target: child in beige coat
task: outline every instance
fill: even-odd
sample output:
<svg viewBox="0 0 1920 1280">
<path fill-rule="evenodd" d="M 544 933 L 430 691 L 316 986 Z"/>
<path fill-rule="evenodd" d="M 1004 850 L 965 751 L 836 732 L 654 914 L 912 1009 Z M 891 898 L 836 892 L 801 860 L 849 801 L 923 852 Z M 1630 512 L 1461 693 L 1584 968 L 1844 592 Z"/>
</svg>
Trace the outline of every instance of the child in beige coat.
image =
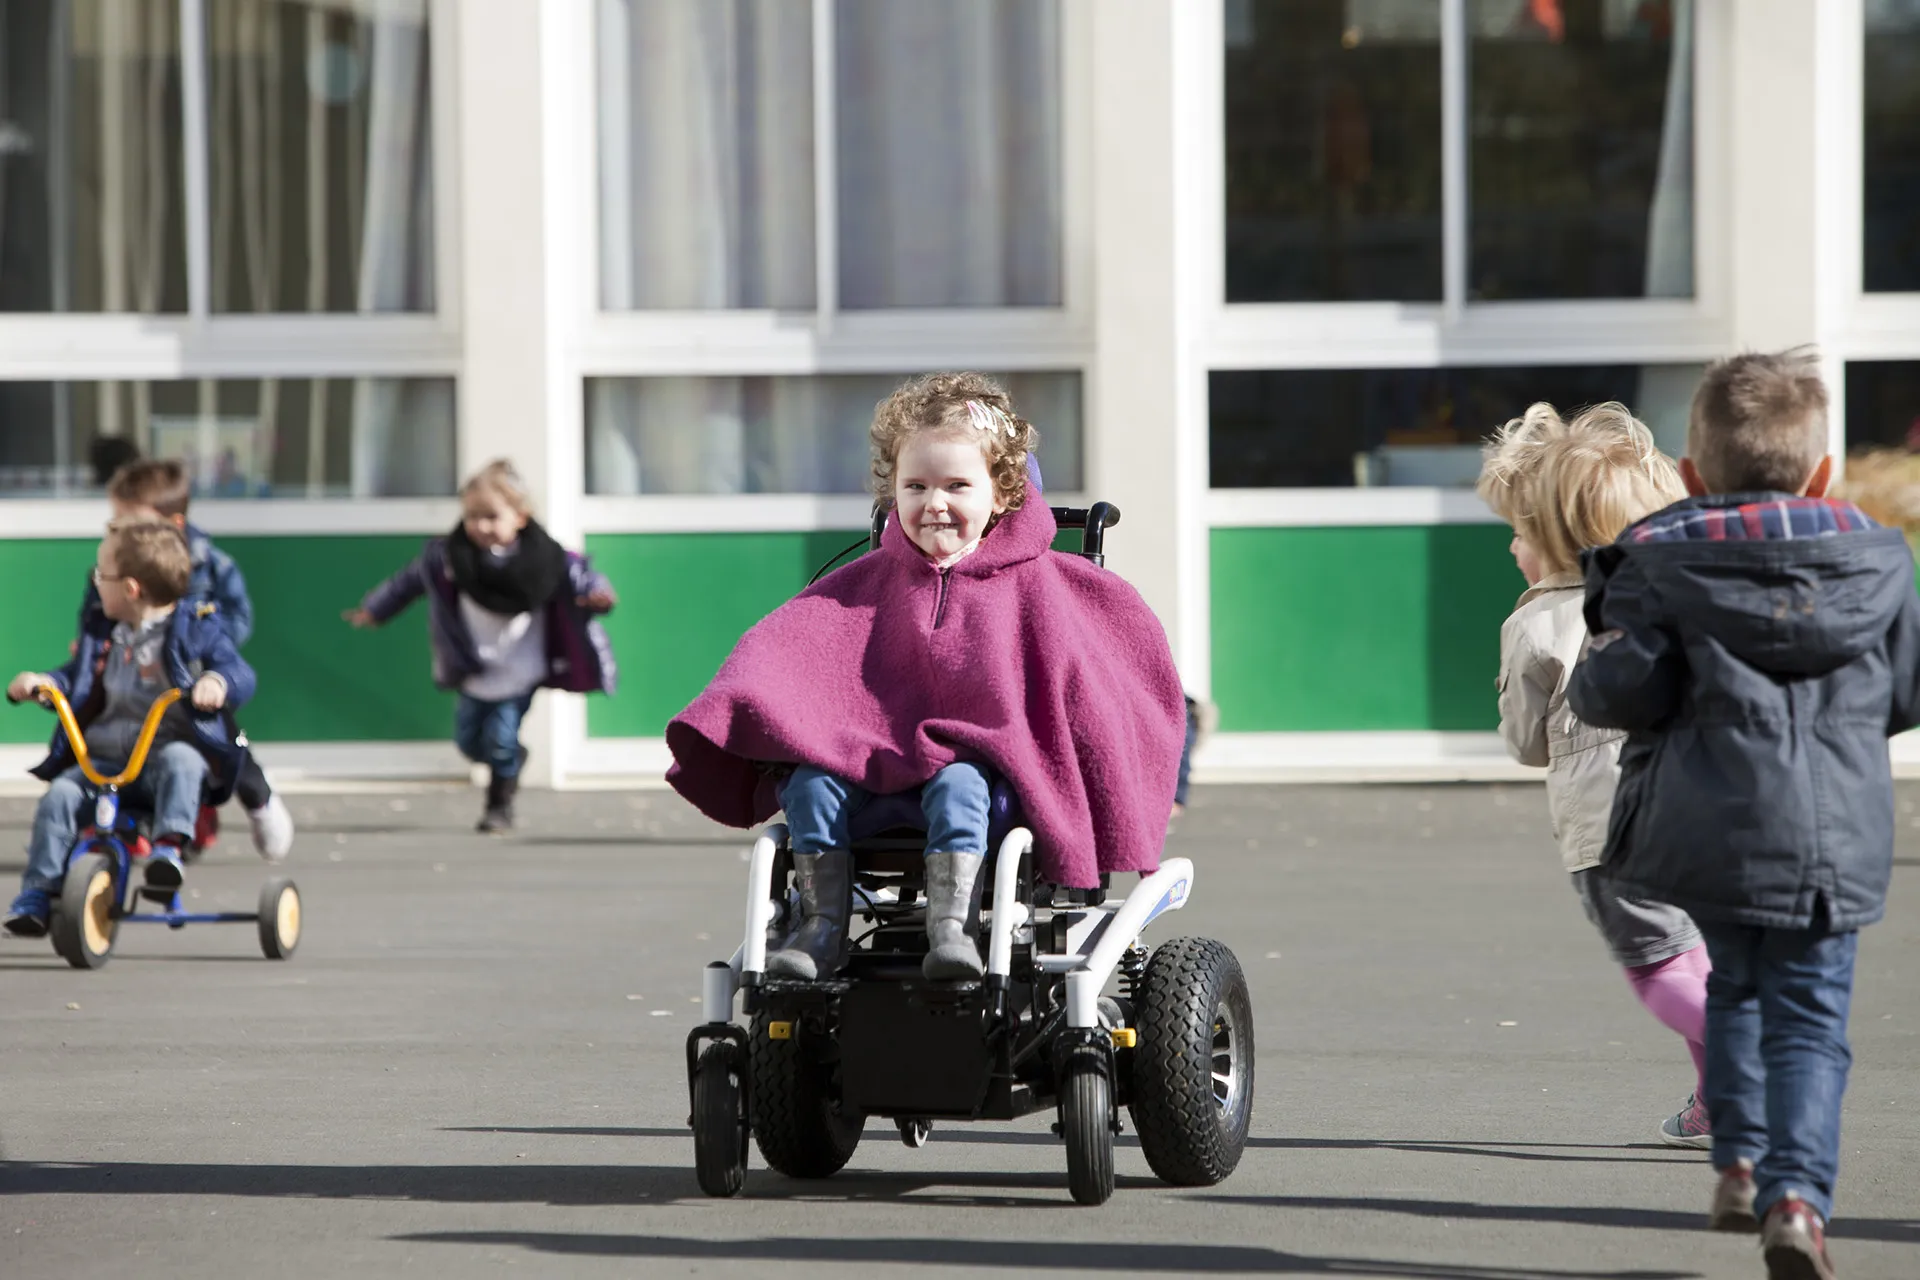
<svg viewBox="0 0 1920 1280">
<path fill-rule="evenodd" d="M 1529 586 L 1502 627 L 1499 689 L 1500 729 L 1511 755 L 1522 764 L 1546 768 L 1549 811 L 1565 867 L 1585 910 L 1645 1008 L 1688 1042 L 1698 1076 L 1704 1064 L 1706 953 L 1697 929 L 1685 913 L 1669 905 L 1618 895 L 1594 871 L 1601 864 L 1618 776 L 1622 732 L 1586 726 L 1567 705 L 1566 686 L 1587 640 L 1579 549 L 1612 542 L 1628 524 L 1685 496 L 1677 471 L 1655 446 L 1649 430 L 1618 403 L 1595 406 L 1565 423 L 1551 405 L 1536 404 L 1501 430 L 1489 447 L 1479 486 L 1481 497 L 1514 529 L 1512 552 Z M 1698 1086 L 1681 1111 L 1660 1125 L 1661 1139 L 1671 1145 L 1707 1149 L 1712 1139 Z"/>
</svg>

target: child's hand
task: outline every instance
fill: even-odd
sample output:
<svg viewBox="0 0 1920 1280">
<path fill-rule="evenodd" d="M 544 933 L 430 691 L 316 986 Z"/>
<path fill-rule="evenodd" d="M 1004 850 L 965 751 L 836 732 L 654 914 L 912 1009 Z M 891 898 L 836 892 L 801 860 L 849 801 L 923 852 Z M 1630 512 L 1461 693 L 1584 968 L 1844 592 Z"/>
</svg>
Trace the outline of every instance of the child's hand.
<svg viewBox="0 0 1920 1280">
<path fill-rule="evenodd" d="M 369 629 L 378 626 L 377 620 L 364 608 L 353 608 L 342 612 L 342 618 L 356 628 L 361 629 Z"/>
<path fill-rule="evenodd" d="M 617 603 L 617 598 L 610 588 L 598 588 L 586 595 L 575 598 L 578 604 L 592 611 L 602 613 L 611 611 Z"/>
<path fill-rule="evenodd" d="M 31 698 L 40 687 L 50 683 L 47 677 L 41 673 L 21 672 L 7 686 L 7 696 L 10 701 L 22 702 Z"/>
<path fill-rule="evenodd" d="M 191 700 L 195 708 L 204 712 L 216 711 L 225 704 L 227 697 L 227 684 L 224 678 L 215 672 L 206 672 L 196 681 L 191 691 Z"/>
</svg>

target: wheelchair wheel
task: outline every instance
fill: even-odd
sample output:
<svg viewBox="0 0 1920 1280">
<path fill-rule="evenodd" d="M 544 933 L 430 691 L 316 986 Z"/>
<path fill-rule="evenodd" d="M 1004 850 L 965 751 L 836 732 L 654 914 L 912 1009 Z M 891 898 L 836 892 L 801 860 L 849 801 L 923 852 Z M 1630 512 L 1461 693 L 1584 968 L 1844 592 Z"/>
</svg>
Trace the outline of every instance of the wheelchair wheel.
<svg viewBox="0 0 1920 1280">
<path fill-rule="evenodd" d="M 769 1033 L 771 1020 L 763 1013 L 754 1017 L 750 1037 L 749 1065 L 756 1141 L 769 1166 L 792 1178 L 824 1178 L 838 1171 L 850 1160 L 864 1130 L 865 1116 L 845 1116 L 834 1108 L 826 1068 L 812 1053 L 801 1023 L 788 1023 L 786 1039 L 773 1039 Z"/>
<path fill-rule="evenodd" d="M 902 1117 L 896 1120 L 896 1125 L 903 1144 L 912 1150 L 924 1147 L 929 1139 L 933 1125 L 931 1119 Z"/>
<path fill-rule="evenodd" d="M 1084 1205 L 1104 1204 L 1114 1192 L 1114 1178 L 1111 1085 L 1103 1062 L 1091 1057 L 1085 1061 L 1069 1063 L 1060 1094 L 1061 1128 L 1067 1149 L 1068 1185 L 1074 1201 Z"/>
<path fill-rule="evenodd" d="M 302 925 L 301 898 L 292 880 L 277 876 L 263 884 L 258 903 L 258 935 L 263 954 L 270 959 L 286 959 L 292 956 L 300 940 Z"/>
<path fill-rule="evenodd" d="M 1149 1166 L 1162 1181 L 1179 1186 L 1212 1186 L 1231 1174 L 1241 1158 L 1250 1123 L 1254 1081 L 1254 1036 L 1250 997 L 1243 972 L 1231 950 L 1213 940 L 1185 938 L 1168 941 L 1151 954 L 1136 1002 L 1137 1046 L 1133 1051 L 1130 1112 Z"/>
<path fill-rule="evenodd" d="M 717 1041 L 703 1049 L 695 1069 L 692 1094 L 696 1178 L 702 1190 L 711 1197 L 732 1197 L 742 1189 L 747 1158 L 747 1127 L 742 1102 L 742 1066 L 736 1045 Z"/>
<path fill-rule="evenodd" d="M 56 951 L 74 968 L 97 969 L 108 962 L 117 936 L 114 859 L 91 853 L 75 861 L 67 871 L 50 927 Z"/>
</svg>

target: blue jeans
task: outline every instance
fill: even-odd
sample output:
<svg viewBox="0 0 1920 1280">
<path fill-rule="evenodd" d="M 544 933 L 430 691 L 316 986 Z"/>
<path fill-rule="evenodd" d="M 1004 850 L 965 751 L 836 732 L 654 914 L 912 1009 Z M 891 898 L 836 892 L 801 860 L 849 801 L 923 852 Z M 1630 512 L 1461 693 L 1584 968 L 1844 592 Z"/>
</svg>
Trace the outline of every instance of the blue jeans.
<svg viewBox="0 0 1920 1280">
<path fill-rule="evenodd" d="M 1858 936 L 1856 931 L 1783 930 L 1700 921 L 1712 967 L 1707 986 L 1705 1091 L 1712 1124 L 1714 1167 L 1724 1168 L 1741 1158 L 1755 1163 L 1756 1213 L 1761 1215 L 1790 1188 L 1825 1218 L 1829 1218 L 1839 1159 L 1841 1104 L 1851 1061 L 1846 1032 Z"/>
<path fill-rule="evenodd" d="M 209 767 L 196 746 L 177 740 L 155 749 L 139 777 L 121 789 L 121 801 L 127 808 L 151 812 L 153 835 L 192 838 Z M 28 863 L 22 882 L 23 889 L 40 889 L 57 894 L 65 874 L 66 860 L 75 843 L 79 829 L 93 820 L 89 805 L 97 792 L 75 765 L 54 779 L 37 806 L 28 847 Z M 121 765 L 96 763 L 96 771 L 108 776 L 119 771 Z"/>
<path fill-rule="evenodd" d="M 489 702 L 473 698 L 463 693 L 458 698 L 455 713 L 455 742 L 462 754 L 470 760 L 488 765 L 495 777 L 503 780 L 516 778 L 521 768 L 519 734 L 521 723 L 531 704 L 532 692 L 512 700 Z"/>
<path fill-rule="evenodd" d="M 918 790 L 927 828 L 927 852 L 986 854 L 992 776 L 982 765 L 959 761 L 944 768 Z M 873 795 L 852 783 L 809 766 L 801 766 L 788 778 L 782 794 L 793 852 L 803 854 L 849 849 L 852 841 L 851 829 L 855 817 Z"/>
</svg>

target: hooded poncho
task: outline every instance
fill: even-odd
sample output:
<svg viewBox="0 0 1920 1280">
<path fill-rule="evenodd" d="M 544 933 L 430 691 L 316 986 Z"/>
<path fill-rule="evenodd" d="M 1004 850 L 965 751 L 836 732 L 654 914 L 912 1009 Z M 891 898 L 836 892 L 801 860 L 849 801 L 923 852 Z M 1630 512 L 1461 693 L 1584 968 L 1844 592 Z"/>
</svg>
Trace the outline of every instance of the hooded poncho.
<svg viewBox="0 0 1920 1280">
<path fill-rule="evenodd" d="M 1185 734 L 1184 696 L 1162 626 L 1136 591 L 1118 576 L 1078 556 L 1049 550 L 1058 527 L 1034 486 L 1028 504 L 1003 516 L 974 552 L 943 572 L 930 563 L 890 515 L 879 550 L 840 569 L 780 607 L 745 634 L 707 689 L 668 725 L 665 738 L 675 760 L 667 781 L 710 818 L 740 828 L 763 822 L 779 808 L 772 765 L 810 764 L 879 795 L 911 790 L 957 759 L 987 764 L 1006 777 L 1036 838 L 1037 869 L 1044 879 L 1067 887 L 1092 887 L 1102 872 L 1153 870 L 1165 836 Z"/>
</svg>

